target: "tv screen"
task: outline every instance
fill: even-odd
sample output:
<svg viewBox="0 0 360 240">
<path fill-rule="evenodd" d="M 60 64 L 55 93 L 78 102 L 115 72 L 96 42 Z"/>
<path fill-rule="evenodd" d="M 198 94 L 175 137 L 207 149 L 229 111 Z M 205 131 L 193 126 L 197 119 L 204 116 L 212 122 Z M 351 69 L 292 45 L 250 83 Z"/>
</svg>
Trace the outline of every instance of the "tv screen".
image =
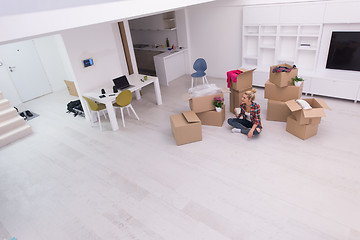
<svg viewBox="0 0 360 240">
<path fill-rule="evenodd" d="M 332 34 L 328 56 L 327 61 L 326 68 L 331 69 L 335 69 L 356 71 L 360 71 L 360 32 L 341 32 L 334 31 Z"/>
</svg>

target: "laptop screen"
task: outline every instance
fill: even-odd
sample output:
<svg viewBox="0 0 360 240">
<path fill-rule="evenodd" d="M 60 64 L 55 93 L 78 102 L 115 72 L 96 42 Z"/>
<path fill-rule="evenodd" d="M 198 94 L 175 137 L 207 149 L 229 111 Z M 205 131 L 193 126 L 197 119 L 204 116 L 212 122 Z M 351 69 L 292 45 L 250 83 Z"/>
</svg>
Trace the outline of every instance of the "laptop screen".
<svg viewBox="0 0 360 240">
<path fill-rule="evenodd" d="M 120 89 L 128 87 L 130 85 L 128 81 L 126 76 L 125 75 L 114 79 L 113 80 L 114 84 L 118 90 L 119 89 Z"/>
</svg>

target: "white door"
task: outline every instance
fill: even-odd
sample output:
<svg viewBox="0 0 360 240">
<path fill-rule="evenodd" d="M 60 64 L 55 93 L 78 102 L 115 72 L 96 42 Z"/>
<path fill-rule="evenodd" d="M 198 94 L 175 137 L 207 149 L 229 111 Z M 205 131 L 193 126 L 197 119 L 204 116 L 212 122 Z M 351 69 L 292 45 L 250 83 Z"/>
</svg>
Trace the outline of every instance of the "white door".
<svg viewBox="0 0 360 240">
<path fill-rule="evenodd" d="M 42 96 L 51 92 L 51 87 L 43 68 L 43 66 L 41 62 L 32 40 L 29 40 L 0 46 L 0 55 L 4 65 L 7 69 L 17 91 L 20 97 L 23 102 Z"/>
</svg>

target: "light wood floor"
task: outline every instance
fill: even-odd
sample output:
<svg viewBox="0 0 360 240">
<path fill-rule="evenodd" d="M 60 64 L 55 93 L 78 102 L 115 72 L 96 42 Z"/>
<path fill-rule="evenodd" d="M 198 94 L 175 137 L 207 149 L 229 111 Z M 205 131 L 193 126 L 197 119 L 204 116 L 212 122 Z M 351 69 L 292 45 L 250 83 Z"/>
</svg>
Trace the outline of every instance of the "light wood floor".
<svg viewBox="0 0 360 240">
<path fill-rule="evenodd" d="M 285 132 L 286 123 L 266 121 L 267 100 L 263 99 L 263 89 L 259 88 L 256 101 L 262 108 L 262 122 L 264 129 L 261 135 L 249 140 L 244 135 L 231 133 L 231 129 L 226 123 L 221 127 L 203 126 L 203 141 L 176 147 L 170 128 L 169 116 L 189 109 L 187 102 L 182 101 L 181 96 L 190 84 L 190 77 L 186 76 L 173 81 L 169 87 L 162 87 L 163 105 L 155 105 L 154 90 L 150 85 L 144 89 L 142 100 L 132 102 L 141 120 L 126 116 L 126 128 L 111 132 L 109 122 L 104 123 L 104 131 L 100 132 L 98 126 L 93 127 L 83 118 L 66 114 L 66 104 L 73 98 L 65 91 L 48 95 L 19 106 L 19 110 L 29 109 L 41 115 L 29 122 L 34 132 L 31 136 L 0 149 L 0 240 L 15 237 L 19 240 L 109 239 L 176 240 L 223 240 L 227 239 L 246 240 L 270 239 L 275 240 L 360 240 L 360 105 L 349 101 L 327 98 L 323 98 L 332 109 L 321 122 L 317 135 L 305 141 Z M 208 78 L 210 82 L 225 87 L 225 80 Z M 227 118 L 232 117 L 228 110 L 228 96 L 225 97 Z"/>
</svg>

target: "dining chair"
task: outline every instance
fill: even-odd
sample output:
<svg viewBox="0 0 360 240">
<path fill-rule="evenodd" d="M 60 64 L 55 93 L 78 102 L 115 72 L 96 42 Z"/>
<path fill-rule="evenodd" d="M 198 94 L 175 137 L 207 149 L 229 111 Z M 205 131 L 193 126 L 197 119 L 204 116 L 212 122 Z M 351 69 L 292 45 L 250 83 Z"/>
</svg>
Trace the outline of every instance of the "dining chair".
<svg viewBox="0 0 360 240">
<path fill-rule="evenodd" d="M 100 117 L 100 113 L 104 113 L 103 114 L 106 119 L 106 115 L 105 113 L 107 112 L 106 107 L 106 105 L 101 103 L 98 103 L 91 99 L 87 97 L 83 96 L 83 97 L 86 101 L 91 111 L 95 112 L 97 113 L 97 117 L 99 122 L 100 130 L 102 131 L 101 121 Z M 92 126 L 93 125 L 93 121 L 91 121 Z"/>
<path fill-rule="evenodd" d="M 193 67 L 196 72 L 191 74 L 192 80 L 191 86 L 193 89 L 194 85 L 194 79 L 201 78 L 203 82 L 203 84 L 207 83 L 208 85 L 208 79 L 207 81 L 205 70 L 207 69 L 207 65 L 205 60 L 202 58 L 198 58 L 194 63 Z"/>
<path fill-rule="evenodd" d="M 138 121 L 139 120 L 140 120 L 134 109 L 131 104 L 132 98 L 132 92 L 129 90 L 125 90 L 121 92 L 120 92 L 116 98 L 116 102 L 113 104 L 114 108 L 120 108 L 123 125 L 123 127 L 125 127 L 125 123 L 123 109 L 126 108 L 128 112 L 128 113 L 130 117 L 130 113 L 129 108 L 131 109 Z"/>
</svg>

